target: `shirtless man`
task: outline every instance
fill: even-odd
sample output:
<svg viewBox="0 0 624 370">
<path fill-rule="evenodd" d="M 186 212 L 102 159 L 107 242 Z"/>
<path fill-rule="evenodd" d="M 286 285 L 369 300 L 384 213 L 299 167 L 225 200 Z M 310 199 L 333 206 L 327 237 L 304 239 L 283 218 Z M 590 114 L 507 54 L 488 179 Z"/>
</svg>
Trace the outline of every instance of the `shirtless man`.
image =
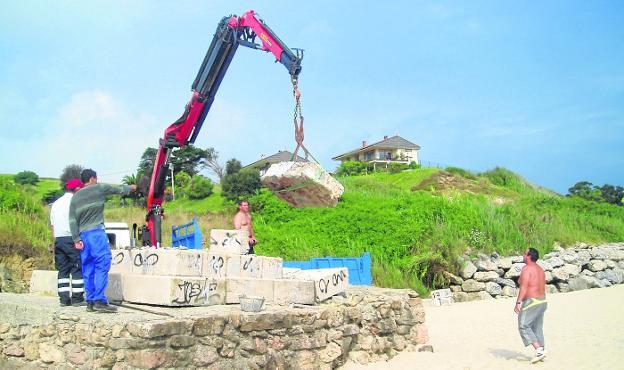
<svg viewBox="0 0 624 370">
<path fill-rule="evenodd" d="M 536 355 L 531 359 L 531 363 L 539 362 L 545 358 L 543 327 L 543 323 L 544 313 L 547 307 L 547 303 L 545 297 L 545 271 L 536 263 L 539 257 L 539 252 L 533 248 L 529 248 L 524 255 L 524 261 L 526 265 L 523 268 L 518 282 L 520 286 L 518 297 L 514 310 L 518 315 L 518 326 L 519 332 L 525 346 L 532 344 L 536 351 Z"/>
<path fill-rule="evenodd" d="M 254 254 L 254 246 L 257 242 L 254 232 L 253 228 L 251 215 L 249 213 L 249 203 L 245 200 L 241 200 L 243 201 L 239 201 L 239 209 L 238 213 L 234 216 L 234 225 L 235 229 L 247 229 L 249 234 L 249 254 Z"/>
</svg>

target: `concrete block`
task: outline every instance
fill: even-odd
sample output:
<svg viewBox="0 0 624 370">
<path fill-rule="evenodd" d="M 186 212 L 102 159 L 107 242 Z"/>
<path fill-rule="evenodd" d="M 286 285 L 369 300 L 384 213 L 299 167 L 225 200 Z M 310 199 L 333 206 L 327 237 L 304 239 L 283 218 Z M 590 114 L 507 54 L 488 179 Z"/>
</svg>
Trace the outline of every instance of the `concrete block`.
<svg viewBox="0 0 624 370">
<path fill-rule="evenodd" d="M 200 306 L 225 304 L 226 290 L 226 285 L 225 280 L 202 277 L 185 277 L 163 276 L 132 274 L 122 274 L 122 287 L 124 300 L 131 302 L 149 304 L 169 306 Z"/>
<path fill-rule="evenodd" d="M 247 230 L 230 230 L 212 229 L 210 233 L 210 252 L 215 253 L 237 254 L 239 255 L 244 254 L 248 254 L 249 250 L 249 235 Z"/>
<path fill-rule="evenodd" d="M 291 268 L 283 267 L 282 272 L 282 278 L 287 279 L 294 279 L 299 271 L 302 271 L 302 269 L 298 268 Z"/>
<path fill-rule="evenodd" d="M 33 270 L 30 281 L 29 286 L 29 293 L 35 293 L 49 295 L 57 295 L 58 291 L 57 276 L 58 278 L 58 271 L 52 270 Z"/>
<path fill-rule="evenodd" d="M 230 254 L 220 253 L 214 253 L 210 252 L 204 254 L 204 259 L 203 263 L 202 276 L 221 279 L 227 277 L 227 266 L 226 262 Z"/>
<path fill-rule="evenodd" d="M 226 303 L 239 303 L 239 295 L 258 296 L 264 297 L 267 303 L 273 302 L 274 298 L 274 279 L 240 278 L 227 278 Z"/>
<path fill-rule="evenodd" d="M 116 249 L 112 249 L 112 256 L 110 272 L 119 273 L 132 273 L 133 260 L 132 259 L 133 257 L 130 250 Z"/>
<path fill-rule="evenodd" d="M 254 255 L 242 255 L 240 256 L 230 256 L 227 260 L 227 278 L 262 278 L 262 257 Z"/>
<path fill-rule="evenodd" d="M 311 280 L 278 279 L 274 280 L 274 281 L 274 303 L 281 304 L 289 304 L 293 303 L 300 304 L 315 304 L 315 282 Z"/>
<path fill-rule="evenodd" d="M 295 207 L 335 207 L 339 199 L 344 191 L 344 187 L 318 164 L 314 162 L 280 162 L 272 165 L 261 178 L 262 183 L 269 188 L 278 197 Z"/>
<path fill-rule="evenodd" d="M 265 279 L 281 279 L 283 275 L 283 262 L 282 258 L 261 256 L 262 261 L 261 266 L 262 271 L 261 276 Z"/>
<path fill-rule="evenodd" d="M 329 268 L 327 269 L 319 269 L 301 270 L 295 274 L 295 279 L 302 280 L 310 280 L 315 282 L 315 293 L 317 301 L 322 301 L 335 295 L 344 292 L 349 285 L 348 280 L 348 268 Z"/>
<path fill-rule="evenodd" d="M 159 249 L 149 248 L 145 248 L 131 252 L 133 263 L 132 270 L 132 274 L 160 275 L 183 276 L 202 276 L 202 268 L 204 251 L 191 249 L 188 250 L 163 248 Z"/>
<path fill-rule="evenodd" d="M 122 273 L 109 272 L 108 277 L 108 283 L 105 292 L 106 297 L 110 301 L 123 301 L 123 288 Z"/>
</svg>

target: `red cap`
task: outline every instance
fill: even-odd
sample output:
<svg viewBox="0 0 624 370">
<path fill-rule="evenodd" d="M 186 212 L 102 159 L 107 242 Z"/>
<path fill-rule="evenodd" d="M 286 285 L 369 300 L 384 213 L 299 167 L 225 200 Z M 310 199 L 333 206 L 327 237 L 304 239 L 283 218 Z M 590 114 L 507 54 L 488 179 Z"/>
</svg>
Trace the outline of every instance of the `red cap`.
<svg viewBox="0 0 624 370">
<path fill-rule="evenodd" d="M 84 185 L 79 179 L 73 178 L 68 181 L 65 186 L 66 190 L 70 190 L 79 189 L 84 187 Z"/>
</svg>

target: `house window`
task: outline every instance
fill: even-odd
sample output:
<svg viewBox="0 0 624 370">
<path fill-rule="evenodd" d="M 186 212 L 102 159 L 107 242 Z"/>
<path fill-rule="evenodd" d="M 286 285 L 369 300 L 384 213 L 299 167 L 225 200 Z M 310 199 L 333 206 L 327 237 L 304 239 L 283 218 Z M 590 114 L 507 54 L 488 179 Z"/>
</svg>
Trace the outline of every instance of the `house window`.
<svg viewBox="0 0 624 370">
<path fill-rule="evenodd" d="M 392 160 L 392 153 L 389 151 L 380 151 L 379 154 L 379 159 L 382 160 Z"/>
<path fill-rule="evenodd" d="M 374 156 L 372 155 L 375 153 L 371 152 L 366 152 L 364 155 L 365 160 L 368 161 L 372 160 Z"/>
</svg>

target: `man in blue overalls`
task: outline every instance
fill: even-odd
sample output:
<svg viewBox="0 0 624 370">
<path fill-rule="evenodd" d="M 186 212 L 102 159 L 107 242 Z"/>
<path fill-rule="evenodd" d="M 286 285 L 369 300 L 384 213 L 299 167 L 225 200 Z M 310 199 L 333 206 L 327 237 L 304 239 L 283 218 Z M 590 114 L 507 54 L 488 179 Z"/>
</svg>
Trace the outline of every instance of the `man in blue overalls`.
<svg viewBox="0 0 624 370">
<path fill-rule="evenodd" d="M 106 196 L 116 194 L 128 194 L 132 191 L 136 191 L 136 185 L 118 187 L 110 185 L 97 183 L 97 173 L 91 169 L 84 169 L 81 174 L 81 180 L 86 186 L 76 193 L 71 200 L 69 214 L 70 228 L 75 247 L 81 251 L 82 270 L 87 307 L 87 311 L 110 312 L 117 312 L 116 308 L 109 305 L 105 294 L 111 262 L 111 253 L 108 238 L 105 232 L 103 211 L 106 200 Z"/>
</svg>

